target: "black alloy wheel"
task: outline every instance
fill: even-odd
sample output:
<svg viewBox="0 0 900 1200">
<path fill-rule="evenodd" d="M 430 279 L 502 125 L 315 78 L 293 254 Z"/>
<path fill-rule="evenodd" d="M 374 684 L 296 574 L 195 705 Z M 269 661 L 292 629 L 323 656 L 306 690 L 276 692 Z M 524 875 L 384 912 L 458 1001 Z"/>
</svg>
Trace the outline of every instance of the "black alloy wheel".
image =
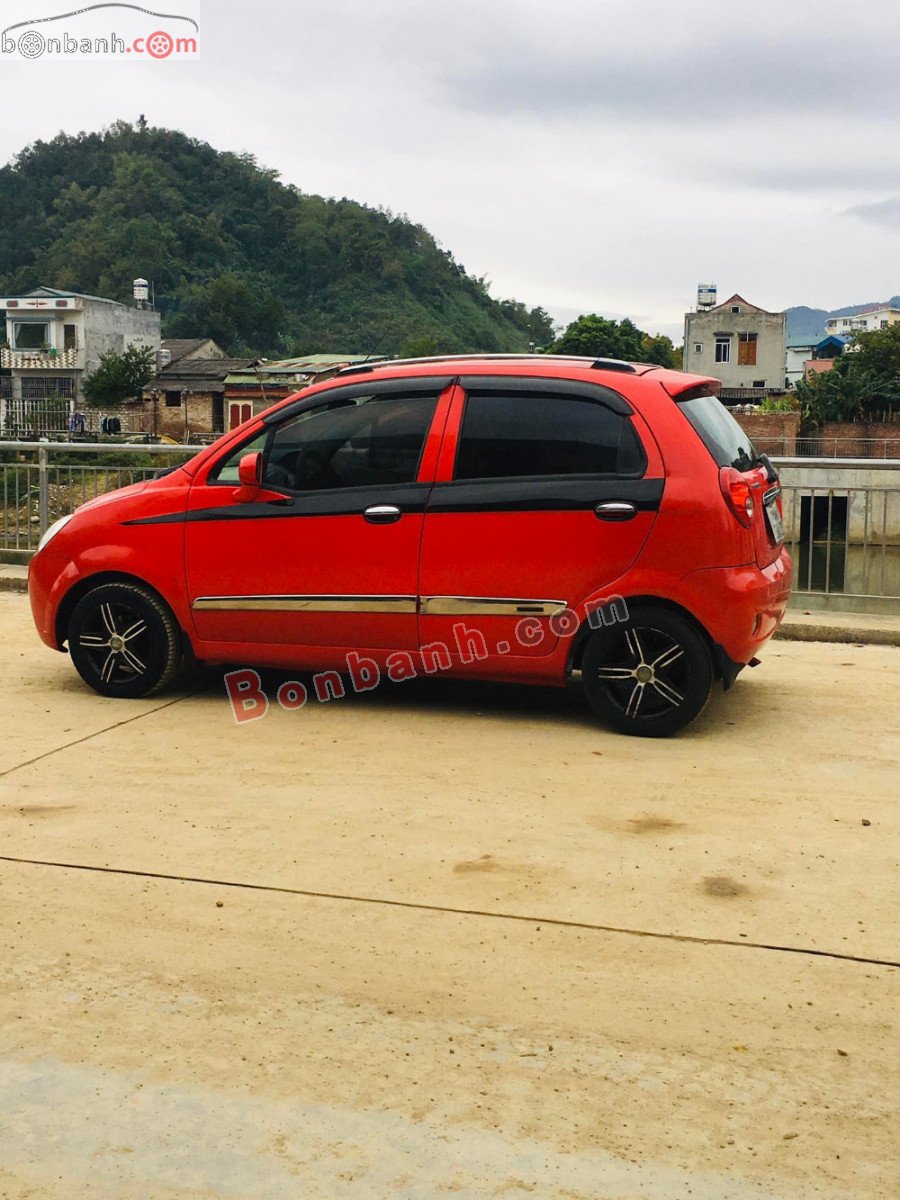
<svg viewBox="0 0 900 1200">
<path fill-rule="evenodd" d="M 68 623 L 68 644 L 73 663 L 84 681 L 102 695 L 123 698 L 138 698 L 150 695 L 164 688 L 176 674 L 181 657 L 181 641 L 179 628 L 170 610 L 153 592 L 136 584 L 115 582 L 97 586 L 83 596 L 75 606 Z"/>
<path fill-rule="evenodd" d="M 707 704 L 715 674 L 710 648 L 701 632 L 686 618 L 673 611 L 652 605 L 640 605 L 630 609 L 627 621 L 594 632 L 587 642 L 582 661 L 582 680 L 587 699 L 596 712 L 620 731 L 634 736 L 661 737 L 672 735 L 693 721 Z"/>
</svg>

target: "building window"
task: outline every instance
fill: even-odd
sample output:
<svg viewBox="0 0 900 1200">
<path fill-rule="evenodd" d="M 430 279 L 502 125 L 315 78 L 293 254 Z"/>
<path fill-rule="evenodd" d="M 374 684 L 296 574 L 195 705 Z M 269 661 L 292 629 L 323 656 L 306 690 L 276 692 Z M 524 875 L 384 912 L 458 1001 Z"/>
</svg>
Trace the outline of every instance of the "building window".
<svg viewBox="0 0 900 1200">
<path fill-rule="evenodd" d="M 182 403 L 181 392 L 171 390 L 165 392 L 165 406 L 169 408 L 180 408 Z"/>
<path fill-rule="evenodd" d="M 703 347 L 702 343 L 694 343 L 694 353 L 698 354 L 702 354 Z"/>
<path fill-rule="evenodd" d="M 754 380 L 751 387 L 760 389 L 765 388 L 766 384 L 766 380 Z"/>
<path fill-rule="evenodd" d="M 880 325 L 880 329 L 885 329 L 889 327 L 889 321 L 887 320 L 881 320 Z"/>
<path fill-rule="evenodd" d="M 73 324 L 64 324 L 64 350 L 75 350 L 77 346 L 76 337 L 76 326 Z"/>
<path fill-rule="evenodd" d="M 40 350 L 49 343 L 49 327 L 46 323 L 28 322 L 16 322 L 14 326 L 14 348 L 20 350 Z"/>
<path fill-rule="evenodd" d="M 70 377 L 59 377 L 23 376 L 21 382 L 22 396 L 23 400 L 42 400 L 57 395 L 66 398 L 72 398 L 74 394 L 74 380 Z"/>
<path fill-rule="evenodd" d="M 745 366 L 756 365 L 757 361 L 757 341 L 758 335 L 755 333 L 739 333 L 738 361 L 738 365 Z"/>
<path fill-rule="evenodd" d="M 731 314 L 741 314 L 741 307 L 736 305 L 731 307 Z"/>
<path fill-rule="evenodd" d="M 729 363 L 731 359 L 731 340 L 729 336 L 717 336 L 715 348 L 715 363 Z"/>
</svg>

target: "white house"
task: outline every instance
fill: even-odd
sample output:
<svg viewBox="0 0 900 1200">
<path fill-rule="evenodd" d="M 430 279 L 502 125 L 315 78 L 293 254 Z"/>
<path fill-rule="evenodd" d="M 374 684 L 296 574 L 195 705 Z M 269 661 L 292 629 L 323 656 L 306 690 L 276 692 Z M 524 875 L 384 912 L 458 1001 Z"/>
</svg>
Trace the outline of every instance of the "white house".
<svg viewBox="0 0 900 1200">
<path fill-rule="evenodd" d="M 887 306 L 873 306 L 851 316 L 830 318 L 825 322 L 826 333 L 846 338 L 855 333 L 864 332 L 887 328 L 900 322 L 900 309 Z"/>
<path fill-rule="evenodd" d="M 59 397 L 76 408 L 82 397 L 82 379 L 99 367 L 101 355 L 112 351 L 119 353 L 132 345 L 160 350 L 160 314 L 147 308 L 127 305 L 109 299 L 44 287 L 28 293 L 0 298 L 0 328 L 5 327 L 5 344 L 0 349 L 0 403 L 3 407 L 1 426 L 6 426 L 7 408 L 24 411 L 51 397 Z"/>
</svg>

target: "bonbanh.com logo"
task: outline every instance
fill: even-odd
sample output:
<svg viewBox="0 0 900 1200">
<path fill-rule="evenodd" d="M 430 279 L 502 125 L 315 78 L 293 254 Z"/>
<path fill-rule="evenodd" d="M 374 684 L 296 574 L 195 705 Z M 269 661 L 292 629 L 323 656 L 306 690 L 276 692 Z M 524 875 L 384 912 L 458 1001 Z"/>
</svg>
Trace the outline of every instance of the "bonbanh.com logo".
<svg viewBox="0 0 900 1200">
<path fill-rule="evenodd" d="M 100 3 L 69 11 L 17 22 L 0 31 L 0 55 L 13 55 L 33 61 L 46 57 L 83 57 L 135 55 L 153 60 L 161 60 L 176 56 L 197 57 L 199 25 L 193 17 L 180 14 L 155 12 L 129 3 Z M 125 10 L 161 21 L 185 23 L 193 29 L 190 34 L 183 24 L 174 32 L 156 26 L 139 36 L 125 35 L 115 31 L 103 32 L 102 36 L 88 36 L 90 15 L 108 9 Z"/>
</svg>

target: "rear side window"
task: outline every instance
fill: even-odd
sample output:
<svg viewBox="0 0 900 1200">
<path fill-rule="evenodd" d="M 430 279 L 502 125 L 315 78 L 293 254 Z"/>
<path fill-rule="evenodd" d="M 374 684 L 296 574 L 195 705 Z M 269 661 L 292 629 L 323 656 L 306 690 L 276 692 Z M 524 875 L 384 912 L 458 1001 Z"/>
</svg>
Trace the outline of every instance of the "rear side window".
<svg viewBox="0 0 900 1200">
<path fill-rule="evenodd" d="M 728 411 L 712 394 L 694 394 L 688 399 L 679 401 L 679 406 L 689 422 L 699 436 L 719 467 L 730 466 L 743 471 L 750 469 L 758 463 L 758 455 L 750 439 Z"/>
<path fill-rule="evenodd" d="M 576 397 L 533 394 L 475 394 L 468 395 L 458 451 L 455 478 L 460 479 L 549 476 L 588 474 L 641 474 L 645 465 L 643 449 L 629 419 L 593 401 Z"/>
</svg>

